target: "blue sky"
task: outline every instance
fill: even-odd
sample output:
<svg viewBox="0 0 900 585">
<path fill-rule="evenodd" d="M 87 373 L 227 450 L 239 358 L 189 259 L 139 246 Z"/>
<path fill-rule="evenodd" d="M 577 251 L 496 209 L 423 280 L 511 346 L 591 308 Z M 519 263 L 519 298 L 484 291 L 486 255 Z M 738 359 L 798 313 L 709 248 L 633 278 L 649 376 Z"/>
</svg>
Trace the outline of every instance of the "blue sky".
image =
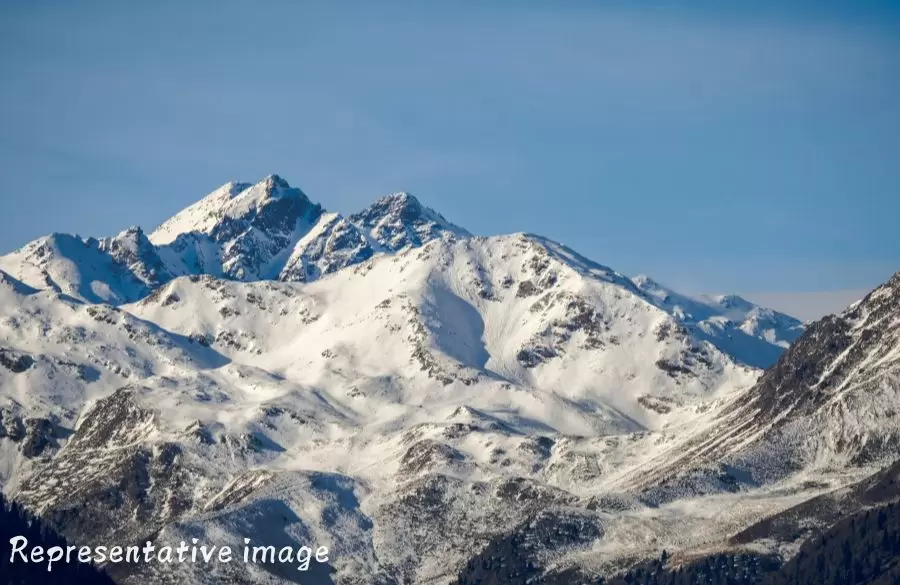
<svg viewBox="0 0 900 585">
<path fill-rule="evenodd" d="M 148 229 L 229 179 L 251 181 L 276 171 L 329 209 L 351 213 L 388 191 L 407 190 L 476 234 L 536 231 L 628 274 L 645 273 L 685 292 L 806 291 L 870 288 L 900 267 L 900 12 L 896 2 L 707 2 L 670 2 L 496 2 L 418 3 L 234 2 L 82 2 L 0 3 L 0 252 L 53 230 L 106 236 L 135 223 Z"/>
</svg>

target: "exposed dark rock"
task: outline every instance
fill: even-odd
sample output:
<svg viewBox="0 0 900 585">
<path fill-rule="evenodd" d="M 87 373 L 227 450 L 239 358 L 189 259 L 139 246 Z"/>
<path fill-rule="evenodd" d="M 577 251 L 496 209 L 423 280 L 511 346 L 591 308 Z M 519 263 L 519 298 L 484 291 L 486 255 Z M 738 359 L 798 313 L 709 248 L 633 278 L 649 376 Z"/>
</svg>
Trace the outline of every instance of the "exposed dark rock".
<svg viewBox="0 0 900 585">
<path fill-rule="evenodd" d="M 424 439 L 412 445 L 402 457 L 400 465 L 403 473 L 412 474 L 442 466 L 447 466 L 465 459 L 461 453 L 448 445 L 429 439 Z"/>
<path fill-rule="evenodd" d="M 452 234 L 468 234 L 464 230 L 452 224 L 435 211 L 423 205 L 413 196 L 407 193 L 397 193 L 380 199 L 366 209 L 349 217 L 351 222 L 368 230 L 382 248 L 392 251 L 396 251 L 410 247 L 418 247 L 447 233 Z"/>
<path fill-rule="evenodd" d="M 516 294 L 516 298 L 525 298 L 539 294 L 540 290 L 531 280 L 527 280 L 519 283 Z"/>
<path fill-rule="evenodd" d="M 646 395 L 638 396 L 637 402 L 646 408 L 659 414 L 667 414 L 673 410 L 674 400 L 663 397 L 658 397 Z"/>
<path fill-rule="evenodd" d="M 159 256 L 156 249 L 139 227 L 132 227 L 114 237 L 96 241 L 96 245 L 102 250 L 110 255 L 117 265 L 125 268 L 151 290 L 172 279 L 172 275 L 168 271 Z"/>
<path fill-rule="evenodd" d="M 0 365 L 14 373 L 21 373 L 26 371 L 34 365 L 34 360 L 30 355 L 20 352 L 0 348 Z"/>
<path fill-rule="evenodd" d="M 560 505 L 572 504 L 577 499 L 563 490 L 522 477 L 514 477 L 500 480 L 496 485 L 494 494 L 501 499 L 510 500 L 529 505 L 545 506 L 553 504 Z"/>
<path fill-rule="evenodd" d="M 776 419 L 775 415 L 789 411 L 796 417 L 806 416 L 827 401 L 837 387 L 853 372 L 860 376 L 859 366 L 863 360 L 882 364 L 882 372 L 897 365 L 896 361 L 885 363 L 880 358 L 884 358 L 895 349 L 900 338 L 900 329 L 897 325 L 900 312 L 900 273 L 897 273 L 885 284 L 873 291 L 851 310 L 841 315 L 831 315 L 811 324 L 781 357 L 776 364 L 765 372 L 753 392 L 748 395 L 757 409 L 759 420 Z M 791 420 L 778 417 L 781 425 Z M 871 378 L 879 372 L 869 371 L 867 377 Z"/>
<path fill-rule="evenodd" d="M 198 344 L 204 347 L 211 347 L 213 340 L 210 336 L 206 334 L 196 333 L 191 333 L 188 338 L 192 342 Z"/>
<path fill-rule="evenodd" d="M 135 396 L 136 389 L 124 388 L 97 402 L 86 415 L 64 449 L 20 484 L 18 495 L 23 504 L 38 510 L 65 534 L 75 536 L 84 544 L 113 542 L 116 538 L 131 540 L 150 534 L 190 508 L 195 494 L 190 472 L 184 467 L 182 446 L 172 442 L 152 443 L 145 442 L 153 431 L 154 413 L 139 405 Z M 46 429 L 46 425 L 36 425 L 35 429 Z"/>
<path fill-rule="evenodd" d="M 25 425 L 21 417 L 16 415 L 11 409 L 4 408 L 0 408 L 0 439 L 7 438 L 14 442 L 18 442 L 24 439 L 26 435 L 26 430 Z"/>
<path fill-rule="evenodd" d="M 57 441 L 58 436 L 57 427 L 53 422 L 43 418 L 28 418 L 24 420 L 25 432 L 25 436 L 21 447 L 23 455 L 29 458 L 37 457 L 41 455 L 49 448 L 54 448 L 58 446 Z"/>
<path fill-rule="evenodd" d="M 544 346 L 538 346 L 521 349 L 517 354 L 515 359 L 526 368 L 533 368 L 543 363 L 549 359 L 557 356 L 558 354 L 554 349 Z"/>
<path fill-rule="evenodd" d="M 654 363 L 657 367 L 665 372 L 670 376 L 674 378 L 679 374 L 690 374 L 691 370 L 683 365 L 671 362 L 664 359 L 659 359 Z"/>
<path fill-rule="evenodd" d="M 492 538 L 482 550 L 473 556 L 459 572 L 455 585 L 528 585 L 544 582 L 545 563 L 556 549 L 586 546 L 602 536 L 603 530 L 598 519 L 589 512 L 542 511 L 536 514 L 511 531 Z M 555 582 L 561 585 L 579 583 L 575 580 L 564 580 Z"/>
<path fill-rule="evenodd" d="M 544 459 L 549 458 L 555 442 L 552 438 L 544 436 L 535 436 L 526 438 L 518 445 L 518 449 L 524 452 L 532 454 Z"/>
</svg>

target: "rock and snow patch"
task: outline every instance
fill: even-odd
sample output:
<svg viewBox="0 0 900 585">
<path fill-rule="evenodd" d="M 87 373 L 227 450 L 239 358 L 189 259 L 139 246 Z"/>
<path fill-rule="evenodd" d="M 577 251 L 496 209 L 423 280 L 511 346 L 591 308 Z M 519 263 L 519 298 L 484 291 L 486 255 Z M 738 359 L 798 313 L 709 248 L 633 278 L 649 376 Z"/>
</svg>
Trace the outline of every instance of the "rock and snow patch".
<svg viewBox="0 0 900 585">
<path fill-rule="evenodd" d="M 0 259 L 0 480 L 5 490 L 41 511 L 75 539 L 138 541 L 152 534 L 206 534 L 229 543 L 248 531 L 277 543 L 312 539 L 332 547 L 335 584 L 448 582 L 479 548 L 532 534 L 555 535 L 553 547 L 529 540 L 536 561 L 587 566 L 627 556 L 718 544 L 734 529 L 801 501 L 812 493 L 788 473 L 775 488 L 755 472 L 750 454 L 773 453 L 757 439 L 776 423 L 786 437 L 808 436 L 801 450 L 783 440 L 778 459 L 802 469 L 822 453 L 843 453 L 842 466 L 866 462 L 894 444 L 893 435 L 868 432 L 893 420 L 865 397 L 895 400 L 898 358 L 896 283 L 881 289 L 832 323 L 816 324 L 754 388 L 762 366 L 773 362 L 803 329 L 797 321 L 734 297 L 689 298 L 642 278 L 632 279 L 531 233 L 476 238 L 405 193 L 387 196 L 356 215 L 331 214 L 278 176 L 252 184 L 229 183 L 146 235 L 137 227 L 102 241 L 54 234 Z M 198 584 L 263 576 L 194 572 L 182 576 Z M 153 583 L 159 574 L 117 574 L 122 582 Z M 288 578 L 277 570 L 264 576 L 276 584 Z M 792 413 L 811 413 L 803 430 Z M 833 486 L 848 479 L 833 473 Z"/>
</svg>

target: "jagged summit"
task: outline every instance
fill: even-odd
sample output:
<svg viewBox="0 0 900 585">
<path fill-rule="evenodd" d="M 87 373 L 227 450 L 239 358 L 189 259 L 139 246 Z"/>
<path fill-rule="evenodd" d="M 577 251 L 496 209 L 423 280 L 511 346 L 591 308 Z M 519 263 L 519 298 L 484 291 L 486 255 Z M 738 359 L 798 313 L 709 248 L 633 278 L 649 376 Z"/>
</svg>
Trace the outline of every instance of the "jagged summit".
<svg viewBox="0 0 900 585">
<path fill-rule="evenodd" d="M 635 285 L 642 289 L 646 289 L 650 287 L 657 287 L 662 286 L 654 280 L 649 276 L 645 274 L 640 274 L 632 277 L 632 281 L 636 284 Z"/>
<path fill-rule="evenodd" d="M 117 264 L 124 266 L 150 289 L 154 288 L 170 280 L 173 275 L 164 264 L 159 256 L 155 247 L 141 228 L 136 226 L 132 226 L 111 238 L 105 238 L 98 240 L 88 239 L 88 245 L 95 245 L 102 251 L 110 255 Z"/>
<path fill-rule="evenodd" d="M 416 220 L 426 209 L 415 196 L 407 192 L 396 192 L 378 198 L 374 203 L 365 210 L 352 216 L 361 218 L 369 213 L 373 213 L 380 216 L 389 215 L 397 216 L 410 221 Z"/>
<path fill-rule="evenodd" d="M 322 206 L 311 202 L 301 190 L 291 187 L 279 177 L 269 177 L 235 194 L 236 186 L 225 186 L 174 217 L 154 232 L 150 239 L 163 249 L 159 252 L 175 275 L 205 273 L 241 280 L 252 280 L 274 278 L 280 270 L 283 262 L 299 239 L 316 224 L 323 212 Z"/>
<path fill-rule="evenodd" d="M 643 277 L 630 278 L 536 234 L 473 237 L 408 194 L 390 194 L 350 217 L 327 211 L 276 175 L 251 184 L 228 183 L 174 217 L 149 236 L 136 227 L 102 240 L 62 234 L 44 237 L 0 259 L 0 485 L 20 502 L 54 520 L 67 536 L 85 544 L 198 538 L 237 548 L 247 536 L 264 545 L 317 543 L 334 551 L 328 583 L 449 583 L 470 560 L 475 542 L 487 560 L 498 542 L 528 542 L 517 535 L 536 534 L 534 554 L 563 568 L 660 557 L 661 547 L 686 555 L 716 547 L 738 529 L 830 487 L 841 489 L 860 467 L 899 450 L 900 419 L 893 410 L 900 394 L 900 274 L 841 315 L 816 323 L 766 375 L 750 366 L 778 360 L 797 321 L 732 297 L 689 297 Z M 244 564 L 123 564 L 121 583 L 287 582 L 282 573 Z M 779 464 L 787 473 L 757 473 Z"/>
<path fill-rule="evenodd" d="M 364 209 L 349 216 L 329 212 L 279 175 L 271 174 L 254 183 L 228 182 L 172 217 L 148 235 L 134 226 L 110 238 L 86 239 L 63 234 L 35 241 L 16 253 L 0 258 L 0 266 L 14 277 L 35 288 L 51 288 L 89 302 L 104 302 L 116 305 L 138 300 L 178 276 L 204 275 L 242 281 L 273 280 L 292 282 L 310 282 L 365 262 L 380 254 L 397 254 L 439 239 L 469 239 L 472 235 L 406 191 L 383 196 Z M 558 243 L 534 234 L 521 234 L 520 245 L 541 247 L 552 257 L 585 276 L 610 282 L 625 291 L 644 295 L 648 301 L 672 315 L 701 339 L 708 340 L 741 362 L 758 368 L 774 362 L 787 344 L 803 329 L 797 321 L 746 302 L 732 303 L 727 299 L 691 298 L 669 290 L 646 277 L 631 279 Z"/>
<path fill-rule="evenodd" d="M 306 194 L 300 189 L 292 186 L 284 179 L 276 174 L 270 174 L 246 189 L 235 197 L 236 199 L 245 198 L 255 201 L 263 201 L 271 199 L 288 198 L 296 198 L 308 200 Z"/>
<path fill-rule="evenodd" d="M 242 221 L 251 223 L 260 215 L 276 215 L 272 212 L 290 212 L 287 208 L 291 204 L 276 204 L 276 200 L 295 199 L 298 203 L 292 206 L 301 209 L 313 205 L 300 189 L 291 187 L 282 177 L 273 174 L 265 177 L 254 184 L 233 182 L 226 183 L 197 202 L 178 213 L 162 224 L 150 234 L 149 239 L 156 245 L 170 244 L 180 236 L 193 233 L 212 235 L 223 230 L 222 224 L 232 221 Z M 271 205 L 279 205 L 275 209 L 267 210 Z"/>
<path fill-rule="evenodd" d="M 405 192 L 399 192 L 381 198 L 367 208 L 349 217 L 351 222 L 370 232 L 373 240 L 382 248 L 391 251 L 396 251 L 409 246 L 418 246 L 445 233 L 466 237 L 470 236 L 469 232 L 449 222 L 439 213 L 425 206 L 414 196 Z"/>
<path fill-rule="evenodd" d="M 366 261 L 378 253 L 395 253 L 404 249 L 418 247 L 445 235 L 468 237 L 468 232 L 449 222 L 440 214 L 424 205 L 411 194 L 401 192 L 382 197 L 370 206 L 348 218 L 336 213 L 325 213 L 312 229 L 300 239 L 279 275 L 279 280 L 307 282 L 335 272 L 348 266 Z"/>
<path fill-rule="evenodd" d="M 30 242 L 21 248 L 0 258 L 0 268 L 16 279 L 33 288 L 53 291 L 93 303 L 104 303 L 119 304 L 148 293 L 148 285 L 136 274 L 130 270 L 105 249 L 101 241 L 91 238 L 85 240 L 78 236 L 64 233 L 53 233 Z"/>
<path fill-rule="evenodd" d="M 34 287 L 55 289 L 86 301 L 118 304 L 135 300 L 177 276 L 205 274 L 245 281 L 266 279 L 307 282 L 366 260 L 378 253 L 393 253 L 409 247 L 418 247 L 447 233 L 466 238 L 469 234 L 407 193 L 390 194 L 349 218 L 325 211 L 322 205 L 312 202 L 303 191 L 274 173 L 254 183 L 228 182 L 173 216 L 147 235 L 138 227 L 129 228 L 113 237 L 97 239 L 58 233 L 35 241 L 0 260 L 10 274 Z"/>
<path fill-rule="evenodd" d="M 161 224 L 149 235 L 149 239 L 156 245 L 162 245 L 169 244 L 180 235 L 193 231 L 205 231 L 207 224 L 214 224 L 217 210 L 223 209 L 235 197 L 253 185 L 246 183 L 228 182 L 213 191 L 198 201 L 179 212 Z"/>
<path fill-rule="evenodd" d="M 290 189 L 289 183 L 283 178 L 279 175 L 274 173 L 268 175 L 261 181 L 274 187 L 286 189 Z"/>
</svg>

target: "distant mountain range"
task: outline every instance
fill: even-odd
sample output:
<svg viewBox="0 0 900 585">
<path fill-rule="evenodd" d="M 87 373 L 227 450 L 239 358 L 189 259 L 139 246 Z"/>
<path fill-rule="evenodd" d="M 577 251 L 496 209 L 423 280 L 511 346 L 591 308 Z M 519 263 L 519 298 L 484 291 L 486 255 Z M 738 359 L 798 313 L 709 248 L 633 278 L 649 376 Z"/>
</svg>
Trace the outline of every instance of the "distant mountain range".
<svg viewBox="0 0 900 585">
<path fill-rule="evenodd" d="M 900 389 L 900 281 L 897 276 L 843 313 L 808 325 L 734 295 L 693 297 L 676 293 L 644 276 L 630 278 L 538 235 L 474 236 L 404 192 L 388 196 L 347 217 L 327 211 L 275 174 L 255 184 L 229 182 L 146 234 L 138 227 L 101 240 L 54 233 L 0 258 L 0 479 L 5 493 L 40 514 L 72 542 L 179 540 L 190 534 L 237 546 L 246 535 L 275 545 L 315 541 L 333 549 L 331 570 L 304 576 L 304 583 L 376 584 L 449 583 L 460 577 L 476 555 L 518 541 L 530 579 L 573 573 L 590 580 L 667 552 L 667 562 L 750 547 L 787 559 L 814 527 L 836 522 L 844 512 L 812 518 L 802 531 L 734 539 L 736 534 L 815 498 L 836 498 L 895 459 L 899 429 L 893 407 Z M 188 565 L 107 567 L 120 583 L 297 582 L 293 566 L 222 565 L 200 571 Z"/>
<path fill-rule="evenodd" d="M 147 236 L 139 226 L 130 228 L 113 237 L 99 239 L 57 234 L 41 238 L 0 259 L 0 269 L 30 286 L 55 290 L 85 302 L 118 305 L 137 301 L 162 285 L 182 276 L 201 275 L 246 282 L 269 280 L 307 283 L 375 257 L 420 247 L 434 240 L 472 240 L 471 235 L 407 193 L 397 193 L 381 198 L 367 208 L 348 217 L 329 212 L 275 174 L 255 184 L 229 182 L 169 219 Z M 783 314 L 763 308 L 734 295 L 693 298 L 675 293 L 641 275 L 632 282 L 649 302 L 664 310 L 739 361 L 758 367 L 769 365 L 802 330 L 801 322 Z M 592 263 L 568 251 L 575 264 L 586 266 Z M 522 236 L 558 249 L 562 246 L 537 237 Z"/>
</svg>

